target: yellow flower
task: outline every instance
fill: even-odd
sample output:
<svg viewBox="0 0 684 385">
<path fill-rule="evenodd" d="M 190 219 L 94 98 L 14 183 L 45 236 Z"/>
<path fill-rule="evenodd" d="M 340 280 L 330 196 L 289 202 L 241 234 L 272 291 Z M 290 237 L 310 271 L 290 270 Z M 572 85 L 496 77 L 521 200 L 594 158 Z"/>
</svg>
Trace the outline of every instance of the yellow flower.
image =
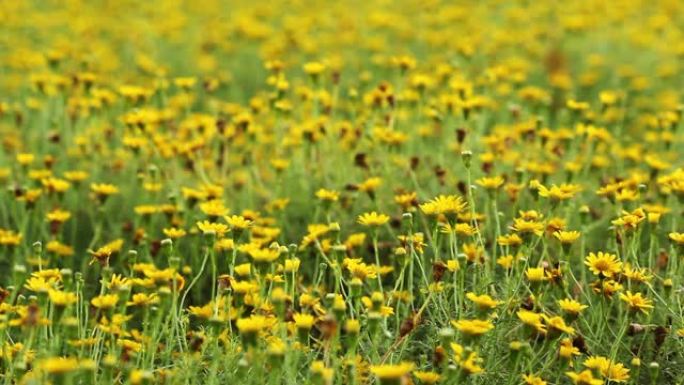
<svg viewBox="0 0 684 385">
<path fill-rule="evenodd" d="M 543 315 L 538 313 L 522 309 L 516 313 L 518 317 L 524 324 L 533 328 L 537 332 L 541 334 L 546 334 L 546 327 L 543 323 Z"/>
<path fill-rule="evenodd" d="M 524 381 L 526 385 L 545 385 L 548 383 L 545 381 L 540 377 L 533 374 L 526 374 L 522 376 Z"/>
<path fill-rule="evenodd" d="M 229 231 L 229 227 L 225 224 L 206 221 L 201 221 L 197 223 L 198 228 L 205 234 L 212 234 L 210 233 L 216 234 L 217 237 L 222 237 L 225 233 Z"/>
<path fill-rule="evenodd" d="M 559 354 L 562 358 L 569 360 L 576 356 L 581 354 L 578 348 L 573 345 L 572 339 L 568 338 L 563 338 L 560 343 Z"/>
<path fill-rule="evenodd" d="M 620 293 L 620 299 L 626 303 L 630 311 L 640 311 L 646 315 L 649 311 L 649 310 L 653 308 L 652 302 L 650 299 L 643 297 L 641 293 L 633 294 L 630 290 L 625 293 Z"/>
<path fill-rule="evenodd" d="M 461 332 L 467 335 L 476 336 L 480 336 L 493 329 L 494 325 L 488 320 L 483 320 L 475 319 L 471 320 L 463 319 L 464 320 L 452 321 L 451 322 L 452 325 Z"/>
<path fill-rule="evenodd" d="M 331 384 L 334 376 L 334 369 L 326 367 L 323 361 L 313 361 L 310 367 L 311 374 L 315 377 L 317 376 L 321 378 L 314 381 L 314 382 L 324 384 Z"/>
<path fill-rule="evenodd" d="M 293 315 L 293 318 L 295 325 L 298 329 L 309 330 L 312 328 L 315 322 L 315 317 L 312 315 L 304 313 L 297 313 Z"/>
<path fill-rule="evenodd" d="M 184 229 L 180 229 L 175 227 L 171 227 L 169 228 L 165 228 L 162 230 L 164 234 L 168 237 L 172 239 L 177 239 L 181 238 L 186 235 L 186 231 Z"/>
<path fill-rule="evenodd" d="M 338 201 L 339 197 L 339 193 L 335 191 L 332 190 L 328 190 L 321 188 L 315 194 L 316 197 L 322 201 L 334 202 Z"/>
<path fill-rule="evenodd" d="M 611 278 L 614 275 L 620 272 L 622 264 L 615 255 L 607 253 L 599 252 L 596 254 L 592 252 L 585 258 L 585 265 L 587 265 L 594 275 L 600 275 L 607 278 Z"/>
<path fill-rule="evenodd" d="M 625 368 L 622 364 L 614 362 L 606 357 L 598 356 L 591 356 L 585 360 L 583 364 L 586 368 L 596 370 L 604 377 L 608 380 L 614 382 L 626 382 L 629 378 L 629 369 Z"/>
<path fill-rule="evenodd" d="M 497 243 L 502 246 L 517 246 L 521 245 L 523 241 L 521 237 L 517 234 L 513 233 L 514 234 L 502 235 L 497 238 Z"/>
<path fill-rule="evenodd" d="M 575 300 L 571 299 L 563 299 L 558 301 L 560 308 L 564 311 L 571 314 L 576 315 L 578 314 L 588 307 L 587 305 L 584 305 Z"/>
<path fill-rule="evenodd" d="M 253 315 L 248 318 L 241 318 L 237 320 L 236 325 L 240 333 L 254 334 L 262 331 L 270 327 L 274 324 L 273 320 L 261 315 Z"/>
<path fill-rule="evenodd" d="M 36 363 L 36 370 L 51 374 L 62 374 L 84 369 L 94 369 L 94 363 L 90 360 L 86 359 L 80 360 L 73 357 L 54 357 L 45 359 Z"/>
<path fill-rule="evenodd" d="M 472 292 L 466 293 L 466 298 L 474 302 L 479 308 L 484 309 L 492 309 L 502 303 L 501 301 L 497 301 L 488 295 L 484 294 L 478 295 Z"/>
<path fill-rule="evenodd" d="M 438 373 L 434 372 L 422 371 L 414 371 L 413 374 L 421 383 L 426 384 L 435 384 L 439 382 L 442 378 L 442 376 Z"/>
<path fill-rule="evenodd" d="M 135 369 L 131 371 L 129 376 L 129 380 L 132 385 L 140 385 L 154 380 L 154 374 L 148 370 Z"/>
<path fill-rule="evenodd" d="M 565 200 L 570 199 L 575 195 L 582 190 L 581 186 L 574 184 L 563 184 L 559 186 L 553 185 L 550 189 L 540 184 L 538 190 L 539 196 L 552 199 L 552 200 L 557 201 Z"/>
<path fill-rule="evenodd" d="M 155 293 L 150 294 L 142 293 L 137 293 L 133 295 L 131 300 L 127 302 L 127 306 L 147 306 L 159 303 L 159 296 Z"/>
<path fill-rule="evenodd" d="M 325 71 L 326 67 L 325 64 L 315 61 L 313 62 L 308 62 L 303 65 L 303 69 L 306 74 L 313 76 L 317 76 L 321 74 Z"/>
<path fill-rule="evenodd" d="M 280 253 L 279 249 L 267 248 L 269 249 L 251 249 L 248 253 L 255 263 L 271 263 L 278 259 Z"/>
<path fill-rule="evenodd" d="M 370 368 L 371 373 L 372 373 L 381 380 L 396 380 L 402 378 L 413 370 L 414 364 L 410 362 L 401 362 L 403 363 L 395 364 L 371 365 Z"/>
<path fill-rule="evenodd" d="M 531 220 L 527 220 L 520 218 L 515 218 L 513 225 L 510 226 L 510 229 L 516 232 L 520 233 L 524 235 L 529 234 L 533 234 L 539 236 L 543 234 L 544 228 L 544 224 Z"/>
<path fill-rule="evenodd" d="M 252 221 L 242 216 L 236 215 L 227 216 L 223 218 L 227 221 L 231 228 L 231 229 L 238 230 L 244 230 L 252 226 Z"/>
<path fill-rule="evenodd" d="M 468 354 L 466 359 L 459 362 L 460 367 L 464 370 L 465 373 L 469 375 L 478 374 L 484 372 L 484 369 L 479 365 L 482 361 L 482 357 L 481 359 L 476 352 L 472 352 Z"/>
<path fill-rule="evenodd" d="M 49 298 L 52 303 L 56 306 L 68 306 L 77 302 L 78 298 L 75 293 L 67 292 L 56 290 L 51 289 L 48 293 Z"/>
<path fill-rule="evenodd" d="M 373 212 L 365 213 L 358 217 L 358 223 L 364 226 L 374 227 L 383 225 L 389 221 L 389 216 L 383 214 L 379 214 L 374 211 Z"/>
<path fill-rule="evenodd" d="M 71 219 L 71 213 L 68 211 L 56 209 L 56 210 L 51 211 L 46 214 L 46 218 L 48 222 L 62 223 L 66 222 L 70 217 Z"/>
<path fill-rule="evenodd" d="M 498 189 L 503 185 L 505 181 L 503 177 L 499 176 L 496 176 L 492 177 L 484 177 L 477 180 L 476 183 L 486 189 L 489 190 L 493 191 Z"/>
<path fill-rule="evenodd" d="M 514 256 L 509 254 L 510 255 L 505 255 L 498 258 L 497 259 L 496 264 L 507 270 L 511 269 L 514 261 L 515 261 L 515 257 Z"/>
<path fill-rule="evenodd" d="M 56 288 L 57 282 L 54 280 L 49 280 L 42 277 L 34 276 L 29 278 L 24 286 L 28 290 L 38 293 L 49 293 L 49 291 Z"/>
<path fill-rule="evenodd" d="M 566 375 L 572 380 L 574 384 L 579 385 L 603 385 L 604 382 L 600 379 L 594 378 L 592 372 L 589 370 L 585 370 L 579 373 L 571 372 L 566 372 Z"/>
<path fill-rule="evenodd" d="M 115 294 L 108 294 L 104 295 L 98 296 L 91 300 L 91 304 L 95 307 L 99 309 L 109 309 L 114 307 L 117 303 L 119 299 L 119 296 Z"/>
<path fill-rule="evenodd" d="M 447 215 L 455 216 L 462 212 L 467 207 L 467 203 L 460 197 L 455 195 L 441 195 L 426 203 L 420 205 L 420 208 L 423 213 L 430 216 Z"/>
<path fill-rule="evenodd" d="M 119 188 L 111 184 L 99 183 L 92 183 L 90 187 L 91 189 L 97 196 L 104 197 L 112 195 L 119 193 Z"/>
<path fill-rule="evenodd" d="M 546 324 L 549 329 L 554 330 L 565 333 L 571 335 L 575 335 L 575 329 L 567 325 L 562 318 L 558 316 L 550 317 L 543 315 Z"/>
<path fill-rule="evenodd" d="M 684 247 L 684 233 L 675 232 L 671 232 L 670 234 L 669 232 L 669 239 L 679 245 L 683 245 Z"/>
<path fill-rule="evenodd" d="M 563 244 L 570 244 L 577 240 L 580 236 L 580 232 L 576 231 L 564 231 L 560 230 L 553 233 L 554 237 L 558 240 Z"/>
<path fill-rule="evenodd" d="M 525 271 L 525 275 L 527 279 L 531 282 L 543 282 L 549 280 L 551 277 L 549 273 L 542 267 L 530 267 Z"/>
<path fill-rule="evenodd" d="M 352 334 L 358 334 L 360 331 L 361 327 L 360 322 L 356 319 L 348 319 L 345 323 L 344 328 L 347 333 Z"/>
</svg>

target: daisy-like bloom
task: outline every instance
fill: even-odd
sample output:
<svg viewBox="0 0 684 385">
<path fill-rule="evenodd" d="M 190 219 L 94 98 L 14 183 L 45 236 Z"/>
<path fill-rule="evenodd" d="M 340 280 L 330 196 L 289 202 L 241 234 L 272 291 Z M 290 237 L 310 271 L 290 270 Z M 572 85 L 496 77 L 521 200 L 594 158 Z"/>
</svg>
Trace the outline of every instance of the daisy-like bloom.
<svg viewBox="0 0 684 385">
<path fill-rule="evenodd" d="M 472 336 L 480 336 L 493 329 L 494 325 L 488 320 L 484 320 L 474 319 L 470 320 L 466 319 L 462 319 L 464 320 L 452 321 L 451 322 L 452 325 L 461 332 L 467 335 Z"/>
<path fill-rule="evenodd" d="M 476 179 L 476 183 L 487 190 L 492 191 L 498 190 L 505 182 L 504 178 L 500 176 L 495 176 L 493 177 L 484 177 L 477 180 Z"/>
<path fill-rule="evenodd" d="M 502 303 L 501 301 L 497 301 L 493 299 L 493 298 L 486 294 L 478 295 L 472 292 L 466 293 L 466 298 L 472 301 L 481 309 L 492 309 Z"/>
<path fill-rule="evenodd" d="M 375 375 L 379 379 L 380 383 L 385 384 L 399 384 L 401 379 L 413 370 L 414 364 L 410 362 L 402 362 L 398 364 L 371 365 L 370 368 L 371 373 Z"/>
<path fill-rule="evenodd" d="M 131 287 L 130 280 L 126 277 L 119 274 L 113 274 L 110 279 L 110 280 L 107 284 L 107 288 L 112 291 L 128 291 Z"/>
<path fill-rule="evenodd" d="M 561 231 L 554 231 L 553 236 L 562 244 L 570 244 L 577 240 L 580 236 L 580 232 L 576 231 L 565 231 L 559 230 Z"/>
<path fill-rule="evenodd" d="M 668 234 L 669 238 L 669 239 L 678 245 L 683 246 L 684 246 L 684 233 L 674 232 L 672 232 Z"/>
<path fill-rule="evenodd" d="M 429 216 L 448 215 L 455 216 L 462 212 L 467 207 L 467 203 L 459 196 L 453 195 L 440 195 L 432 200 L 420 205 L 420 208 L 423 213 Z"/>
<path fill-rule="evenodd" d="M 428 385 L 431 384 L 435 384 L 439 382 L 442 378 L 442 377 L 439 373 L 426 371 L 414 371 L 413 374 L 420 382 L 420 383 Z"/>
<path fill-rule="evenodd" d="M 119 188 L 114 185 L 110 184 L 102 183 L 92 183 L 90 187 L 91 191 L 99 197 L 105 197 L 119 193 Z"/>
<path fill-rule="evenodd" d="M 63 193 L 68 190 L 71 184 L 65 180 L 57 178 L 50 177 L 41 180 L 41 183 L 46 191 L 46 192 L 51 193 Z M 103 194 L 96 194 L 100 196 Z M 110 195 L 112 194 L 107 194 Z"/>
<path fill-rule="evenodd" d="M 241 318 L 236 321 L 236 325 L 238 329 L 241 334 L 255 334 L 260 332 L 270 327 L 274 324 L 274 320 L 261 315 L 253 315 L 248 318 Z"/>
<path fill-rule="evenodd" d="M 326 367 L 323 361 L 313 361 L 310 367 L 310 370 L 314 379 L 316 383 L 325 384 L 331 384 L 334 377 L 334 369 Z"/>
<path fill-rule="evenodd" d="M 576 184 L 561 184 L 560 186 L 552 185 L 552 188 L 547 188 L 543 185 L 539 185 L 538 194 L 542 197 L 549 198 L 554 201 L 559 201 L 571 199 L 575 195 L 582 190 L 581 186 Z"/>
<path fill-rule="evenodd" d="M 57 285 L 57 281 L 53 280 L 45 279 L 47 278 L 37 276 L 33 276 L 27 280 L 24 286 L 27 290 L 37 293 L 49 293 L 50 290 L 55 289 Z"/>
<path fill-rule="evenodd" d="M 51 211 L 46 214 L 46 219 L 48 222 L 61 224 L 62 223 L 66 222 L 67 220 L 71 218 L 71 213 L 68 211 L 57 209 Z"/>
<path fill-rule="evenodd" d="M 542 267 L 530 267 L 525 271 L 525 275 L 528 281 L 533 282 L 541 282 L 548 281 L 552 276 Z"/>
<path fill-rule="evenodd" d="M 472 352 L 464 359 L 460 360 L 459 365 L 464 372 L 468 375 L 472 375 L 477 374 L 484 372 L 484 368 L 480 366 L 483 360 L 476 352 Z"/>
<path fill-rule="evenodd" d="M 546 334 L 546 327 L 543 322 L 543 315 L 538 313 L 522 309 L 517 312 L 516 314 L 521 321 L 526 325 L 530 327 L 538 333 L 541 334 Z"/>
<path fill-rule="evenodd" d="M 382 179 L 378 177 L 372 177 L 367 179 L 363 182 L 357 185 L 357 189 L 362 192 L 366 192 L 371 198 L 374 198 L 375 192 L 382 183 Z"/>
<path fill-rule="evenodd" d="M 404 212 L 413 211 L 414 207 L 418 206 L 417 193 L 415 192 L 411 192 L 405 193 L 395 195 L 394 200 L 399 206 L 401 206 Z"/>
<path fill-rule="evenodd" d="M 210 222 L 211 221 L 201 221 L 197 223 L 197 227 L 205 234 L 214 234 L 219 237 L 221 237 L 230 230 L 226 224 Z"/>
<path fill-rule="evenodd" d="M 130 372 L 129 379 L 131 385 L 139 385 L 149 383 L 154 381 L 154 374 L 152 371 L 148 370 L 135 369 Z"/>
<path fill-rule="evenodd" d="M 643 297 L 642 293 L 632 293 L 630 290 L 625 293 L 620 293 L 620 299 L 626 303 L 630 311 L 635 312 L 639 311 L 646 314 L 653 308 L 652 302 L 650 299 Z"/>
<path fill-rule="evenodd" d="M 560 342 L 559 352 L 559 356 L 564 359 L 569 360 L 573 359 L 575 356 L 579 356 L 581 354 L 578 348 L 573 345 L 572 339 L 568 338 L 563 338 Z"/>
<path fill-rule="evenodd" d="M 95 369 L 95 363 L 91 360 L 86 359 L 82 360 L 72 357 L 53 357 L 44 359 L 36 363 L 36 369 L 40 372 L 46 373 L 54 375 L 59 374 L 63 374 L 85 369 Z"/>
<path fill-rule="evenodd" d="M 224 217 L 226 221 L 234 231 L 239 230 L 245 230 L 252 226 L 253 222 L 245 217 L 238 215 L 228 216 Z"/>
<path fill-rule="evenodd" d="M 344 329 L 347 333 L 355 335 L 359 333 L 361 329 L 361 325 L 358 319 L 353 319 L 351 318 L 346 321 L 345 320 Z"/>
<path fill-rule="evenodd" d="M 91 300 L 91 304 L 95 307 L 99 309 L 110 309 L 114 307 L 117 303 L 119 299 L 119 296 L 115 294 L 107 294 L 95 297 Z"/>
<path fill-rule="evenodd" d="M 10 230 L 5 230 L 0 228 L 0 245 L 5 246 L 18 246 L 21 242 L 23 235 Z"/>
<path fill-rule="evenodd" d="M 73 170 L 71 171 L 66 171 L 63 175 L 66 180 L 76 183 L 81 182 L 86 179 L 87 179 L 89 175 L 87 172 L 78 170 Z"/>
<path fill-rule="evenodd" d="M 545 385 L 548 383 L 540 377 L 533 374 L 526 374 L 522 376 L 524 381 L 526 385 Z"/>
<path fill-rule="evenodd" d="M 297 329 L 304 330 L 310 330 L 313 326 L 316 320 L 314 316 L 309 314 L 303 313 L 297 313 L 293 315 L 294 323 Z"/>
<path fill-rule="evenodd" d="M 299 268 L 301 264 L 301 260 L 297 257 L 293 257 L 293 258 L 286 259 L 283 264 L 283 272 L 289 274 L 296 272 Z"/>
<path fill-rule="evenodd" d="M 573 299 L 563 299 L 558 301 L 558 303 L 562 311 L 563 311 L 574 316 L 576 316 L 580 313 L 585 309 L 588 308 L 588 305 L 584 305 L 577 301 Z"/>
<path fill-rule="evenodd" d="M 514 234 L 502 235 L 497 238 L 497 243 L 502 246 L 518 246 L 522 244 L 523 240 L 518 234 L 512 233 Z"/>
<path fill-rule="evenodd" d="M 585 259 L 585 265 L 588 266 L 594 275 L 599 275 L 604 278 L 610 278 L 620 272 L 622 264 L 614 254 L 600 252 L 596 253 L 591 252 Z"/>
<path fill-rule="evenodd" d="M 592 283 L 591 286 L 593 290 L 596 294 L 602 294 L 607 297 L 611 298 L 613 294 L 622 290 L 623 289 L 623 285 L 616 281 L 612 279 L 603 280 L 597 281 Z"/>
<path fill-rule="evenodd" d="M 571 335 L 571 336 L 575 334 L 575 329 L 567 325 L 562 318 L 558 316 L 550 317 L 543 315 L 546 324 L 549 330 L 553 330 Z"/>
<path fill-rule="evenodd" d="M 566 375 L 572 380 L 574 384 L 579 385 L 603 385 L 603 380 L 595 378 L 590 370 L 585 370 L 579 373 L 573 372 L 566 372 Z"/>
<path fill-rule="evenodd" d="M 127 302 L 127 306 L 147 306 L 159 303 L 160 299 L 157 293 L 148 294 L 146 293 L 137 293 L 132 296 L 131 300 Z"/>
<path fill-rule="evenodd" d="M 188 233 L 183 229 L 182 229 L 174 227 L 169 227 L 171 228 L 164 228 L 162 231 L 166 236 L 172 239 L 178 239 L 183 237 Z"/>
<path fill-rule="evenodd" d="M 385 224 L 389 221 L 390 217 L 384 214 L 379 214 L 374 211 L 373 212 L 365 213 L 358 217 L 358 223 L 364 226 L 374 227 L 381 226 Z"/>
<path fill-rule="evenodd" d="M 326 69 L 326 65 L 322 63 L 317 61 L 312 61 L 314 62 L 308 62 L 303 65 L 303 69 L 306 74 L 313 76 L 318 76 L 323 73 Z"/>
<path fill-rule="evenodd" d="M 642 209 L 637 209 L 631 213 L 623 212 L 621 216 L 611 222 L 613 225 L 625 228 L 627 230 L 632 230 L 637 228 L 640 223 L 646 219 L 646 215 Z"/>
<path fill-rule="evenodd" d="M 647 269 L 643 268 L 633 268 L 630 263 L 625 263 L 624 265 L 622 274 L 628 279 L 633 282 L 644 283 L 650 281 L 653 277 L 648 271 Z"/>
<path fill-rule="evenodd" d="M 339 193 L 335 191 L 321 188 L 315 194 L 316 197 L 320 200 L 324 202 L 335 202 L 339 200 Z"/>
<path fill-rule="evenodd" d="M 65 307 L 73 304 L 77 302 L 78 298 L 76 293 L 66 292 L 58 290 L 52 290 L 52 289 L 48 291 L 48 295 L 51 302 L 56 306 L 61 307 Z"/>
<path fill-rule="evenodd" d="M 448 271 L 453 273 L 454 272 L 458 271 L 460 268 L 460 264 L 458 260 L 454 259 L 446 261 L 446 266 Z"/>
<path fill-rule="evenodd" d="M 248 253 L 255 263 L 262 264 L 266 264 L 271 263 L 278 259 L 280 254 L 280 250 L 276 248 L 275 249 L 271 248 L 267 248 L 265 249 L 249 249 Z"/>
<path fill-rule="evenodd" d="M 544 227 L 542 223 L 530 220 L 526 220 L 521 218 L 515 218 L 513 225 L 510 226 L 510 229 L 515 232 L 519 233 L 523 235 L 533 234 L 537 236 L 543 235 Z"/>
<path fill-rule="evenodd" d="M 498 258 L 497 259 L 496 264 L 507 270 L 511 269 L 516 259 L 514 256 L 509 254 L 510 255 L 505 255 Z"/>
<path fill-rule="evenodd" d="M 35 159 L 35 155 L 30 153 L 20 153 L 16 155 L 16 160 L 20 165 L 25 166 L 30 164 L 33 163 Z"/>
<path fill-rule="evenodd" d="M 111 247 L 106 245 L 101 247 L 96 250 L 88 250 L 89 254 L 91 254 L 92 258 L 90 264 L 97 262 L 101 264 L 99 265 L 106 266 L 109 264 L 109 260 L 111 256 L 114 252 Z"/>
<path fill-rule="evenodd" d="M 623 364 L 614 362 L 606 357 L 598 356 L 591 356 L 585 360 L 583 364 L 587 369 L 596 370 L 606 379 L 612 382 L 616 382 L 620 383 L 625 382 L 629 379 L 629 369 L 625 368 Z"/>
<path fill-rule="evenodd" d="M 203 202 L 199 205 L 200 210 L 209 217 L 213 219 L 223 216 L 227 214 L 229 210 L 225 206 L 223 202 L 219 199 L 214 199 Z"/>
</svg>

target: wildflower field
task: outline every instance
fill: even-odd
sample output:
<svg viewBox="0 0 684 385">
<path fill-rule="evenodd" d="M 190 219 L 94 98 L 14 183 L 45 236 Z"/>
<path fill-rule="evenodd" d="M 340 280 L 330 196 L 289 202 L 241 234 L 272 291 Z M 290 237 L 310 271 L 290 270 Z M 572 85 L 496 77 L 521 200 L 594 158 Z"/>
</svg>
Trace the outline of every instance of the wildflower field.
<svg viewBox="0 0 684 385">
<path fill-rule="evenodd" d="M 115 1 L 84 0 L 0 1 L 0 385 L 221 384 L 418 384 L 684 384 L 684 103 L 684 3 L 676 0 L 468 1 L 427 0 Z"/>
</svg>

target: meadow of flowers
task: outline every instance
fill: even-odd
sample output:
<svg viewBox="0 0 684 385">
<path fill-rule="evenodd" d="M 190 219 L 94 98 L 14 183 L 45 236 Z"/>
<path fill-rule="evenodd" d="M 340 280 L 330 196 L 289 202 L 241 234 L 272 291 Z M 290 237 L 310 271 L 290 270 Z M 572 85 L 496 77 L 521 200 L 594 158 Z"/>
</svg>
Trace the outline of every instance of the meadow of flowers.
<svg viewBox="0 0 684 385">
<path fill-rule="evenodd" d="M 684 384 L 684 103 L 684 3 L 674 0 L 472 1 L 423 0 L 155 1 L 0 1 L 0 381 L 0 385 L 21 384 L 288 384 L 530 384 Z"/>
</svg>

